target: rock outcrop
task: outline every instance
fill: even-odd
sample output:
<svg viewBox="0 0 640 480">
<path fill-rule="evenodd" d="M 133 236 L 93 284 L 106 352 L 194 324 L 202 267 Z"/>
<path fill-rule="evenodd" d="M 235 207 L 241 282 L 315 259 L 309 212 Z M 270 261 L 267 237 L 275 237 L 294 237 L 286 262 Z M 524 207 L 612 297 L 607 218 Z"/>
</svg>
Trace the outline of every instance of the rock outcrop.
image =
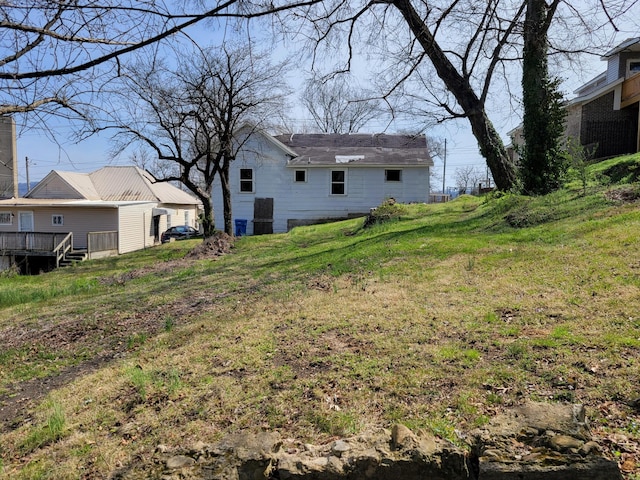
<svg viewBox="0 0 640 480">
<path fill-rule="evenodd" d="M 281 439 L 278 433 L 235 434 L 214 445 L 200 443 L 185 451 L 172 450 L 162 446 L 158 448 L 158 459 L 164 462 L 163 480 L 193 479 L 212 480 L 253 480 L 258 479 L 309 480 L 363 479 L 392 480 L 399 479 L 464 480 L 503 480 L 516 478 L 520 480 L 549 480 L 575 478 L 583 480 L 615 480 L 621 478 L 617 464 L 603 457 L 599 445 L 590 436 L 583 406 L 531 403 L 496 417 L 485 426 L 469 435 L 471 449 L 464 449 L 423 431 L 414 432 L 402 425 L 395 425 L 391 431 L 382 430 L 332 442 L 324 445 L 303 445 Z"/>
</svg>

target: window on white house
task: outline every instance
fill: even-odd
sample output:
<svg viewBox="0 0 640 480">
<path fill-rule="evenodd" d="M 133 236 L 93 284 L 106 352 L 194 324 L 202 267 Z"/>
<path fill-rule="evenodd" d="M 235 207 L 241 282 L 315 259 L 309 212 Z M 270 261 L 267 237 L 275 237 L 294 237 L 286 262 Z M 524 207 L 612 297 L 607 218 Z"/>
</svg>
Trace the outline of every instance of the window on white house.
<svg viewBox="0 0 640 480">
<path fill-rule="evenodd" d="M 63 215 L 57 214 L 53 215 L 52 216 L 52 225 L 55 226 L 60 226 L 64 225 L 64 219 Z"/>
<path fill-rule="evenodd" d="M 295 170 L 295 174 L 294 179 L 295 177 L 295 182 L 306 182 L 307 180 L 306 173 L 308 172 L 305 170 Z"/>
<path fill-rule="evenodd" d="M 187 210 L 185 210 L 184 213 L 184 224 L 186 225 L 190 225 L 190 212 Z"/>
<path fill-rule="evenodd" d="M 11 212 L 0 212 L 0 225 L 11 225 L 12 223 L 13 216 Z"/>
<path fill-rule="evenodd" d="M 254 192 L 253 175 L 253 169 L 240 169 L 240 192 L 250 193 Z"/>
<path fill-rule="evenodd" d="M 400 170 L 388 169 L 390 170 L 385 170 L 385 181 L 388 182 L 401 182 L 402 180 L 402 171 Z"/>
<path fill-rule="evenodd" d="M 346 192 L 345 183 L 346 185 L 346 172 L 343 170 L 331 170 L 331 195 L 344 195 Z"/>
</svg>

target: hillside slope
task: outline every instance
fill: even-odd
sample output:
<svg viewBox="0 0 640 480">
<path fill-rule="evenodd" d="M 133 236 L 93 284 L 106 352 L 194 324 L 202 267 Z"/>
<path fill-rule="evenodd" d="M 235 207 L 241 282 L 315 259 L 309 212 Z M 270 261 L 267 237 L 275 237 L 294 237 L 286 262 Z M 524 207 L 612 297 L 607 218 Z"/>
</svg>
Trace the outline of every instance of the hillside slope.
<svg viewBox="0 0 640 480">
<path fill-rule="evenodd" d="M 121 257 L 95 261 L 34 277 L 3 276 L 0 285 L 0 479 L 156 478 L 158 467 L 152 461 L 155 448 L 215 441 L 227 432 L 277 430 L 284 436 L 316 443 L 399 422 L 414 429 L 423 428 L 463 446 L 465 433 L 507 407 L 529 400 L 585 403 L 596 435 L 630 478 L 638 478 L 638 441 L 640 437 L 640 215 L 637 184 L 617 184 L 609 177 L 606 186 L 592 182 L 585 196 L 578 187 L 537 199 L 510 195 L 485 198 L 463 197 L 444 205 L 395 205 L 386 221 L 363 229 L 363 219 L 296 229 L 285 235 L 239 238 L 232 253 L 223 256 L 187 255 L 198 241 L 177 242 Z"/>
</svg>

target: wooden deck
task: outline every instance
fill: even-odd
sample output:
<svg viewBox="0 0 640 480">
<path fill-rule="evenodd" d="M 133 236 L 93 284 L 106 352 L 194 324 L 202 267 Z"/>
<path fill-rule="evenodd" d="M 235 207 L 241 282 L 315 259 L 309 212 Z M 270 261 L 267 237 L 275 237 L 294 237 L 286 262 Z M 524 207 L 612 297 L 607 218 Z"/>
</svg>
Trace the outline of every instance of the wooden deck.
<svg viewBox="0 0 640 480">
<path fill-rule="evenodd" d="M 106 232 L 91 232 L 88 236 L 88 248 L 74 249 L 73 232 L 63 233 L 41 232 L 0 232 L 0 256 L 21 257 L 31 258 L 36 257 L 44 259 L 49 258 L 48 262 L 56 268 L 67 265 L 90 258 L 94 255 L 98 257 L 101 252 L 103 256 L 118 253 L 118 232 L 114 231 Z"/>
<path fill-rule="evenodd" d="M 635 103 L 640 101 L 640 73 L 639 73 L 625 80 L 622 85 L 621 104 L 621 108 L 624 108 Z"/>
<path fill-rule="evenodd" d="M 25 232 L 2 232 L 0 235 L 0 250 L 3 255 L 22 256 L 41 256 L 54 257 L 57 268 L 60 263 L 73 248 L 73 233 Z"/>
</svg>

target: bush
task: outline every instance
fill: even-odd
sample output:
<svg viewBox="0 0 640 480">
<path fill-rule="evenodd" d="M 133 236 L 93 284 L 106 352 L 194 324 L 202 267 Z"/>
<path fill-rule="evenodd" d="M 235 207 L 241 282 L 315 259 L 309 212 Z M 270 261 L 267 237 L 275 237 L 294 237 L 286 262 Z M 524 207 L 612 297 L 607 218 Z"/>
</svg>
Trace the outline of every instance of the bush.
<svg viewBox="0 0 640 480">
<path fill-rule="evenodd" d="M 367 228 L 377 224 L 381 224 L 400 217 L 403 211 L 401 205 L 396 203 L 395 199 L 389 198 L 376 208 L 372 210 L 366 218 L 363 227 Z"/>
</svg>

